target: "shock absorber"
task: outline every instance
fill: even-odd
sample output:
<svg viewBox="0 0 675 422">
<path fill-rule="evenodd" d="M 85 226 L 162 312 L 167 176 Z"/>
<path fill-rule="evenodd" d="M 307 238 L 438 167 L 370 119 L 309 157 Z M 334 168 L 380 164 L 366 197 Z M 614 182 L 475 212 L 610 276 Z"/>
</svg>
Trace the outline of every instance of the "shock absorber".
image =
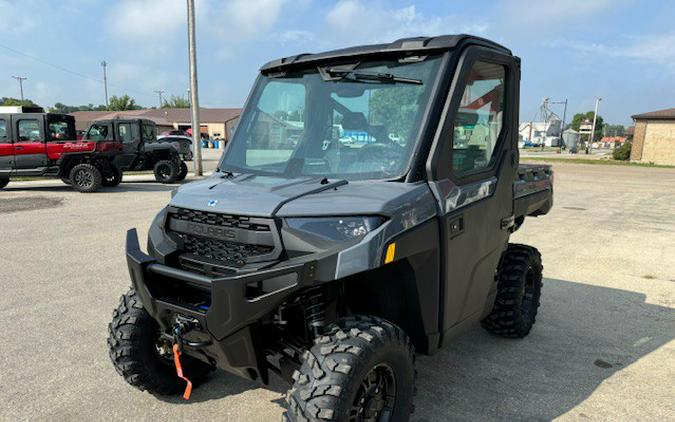
<svg viewBox="0 0 675 422">
<path fill-rule="evenodd" d="M 302 298 L 302 303 L 306 303 L 305 313 L 305 317 L 310 331 L 315 337 L 323 334 L 325 322 L 325 309 L 324 290 L 320 285 L 309 289 L 305 292 Z"/>
</svg>

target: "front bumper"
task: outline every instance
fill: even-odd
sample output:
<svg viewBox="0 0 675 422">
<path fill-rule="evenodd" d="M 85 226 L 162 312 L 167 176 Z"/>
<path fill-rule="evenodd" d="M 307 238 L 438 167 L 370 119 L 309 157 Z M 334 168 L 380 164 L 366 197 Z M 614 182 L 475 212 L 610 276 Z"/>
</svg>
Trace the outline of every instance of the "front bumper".
<svg viewBox="0 0 675 422">
<path fill-rule="evenodd" d="M 186 334 L 186 353 L 192 356 L 246 378 L 268 382 L 268 369 L 263 342 L 260 337 L 258 320 L 273 310 L 298 289 L 308 286 L 314 281 L 317 265 L 317 261 L 305 261 L 270 269 L 213 278 L 164 265 L 141 251 L 136 230 L 132 229 L 127 232 L 126 245 L 127 262 L 133 287 L 137 292 L 145 309 L 157 321 L 164 332 L 168 332 L 174 323 L 177 316 L 190 317 L 198 322 L 198 328 Z M 203 344 L 198 347 L 189 346 L 190 342 Z"/>
</svg>

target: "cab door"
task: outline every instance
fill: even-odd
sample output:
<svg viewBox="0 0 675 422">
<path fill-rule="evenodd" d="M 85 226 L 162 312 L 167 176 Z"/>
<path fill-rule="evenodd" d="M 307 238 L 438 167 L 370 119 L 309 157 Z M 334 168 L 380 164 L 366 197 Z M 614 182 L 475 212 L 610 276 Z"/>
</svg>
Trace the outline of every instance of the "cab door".
<svg viewBox="0 0 675 422">
<path fill-rule="evenodd" d="M 116 131 L 115 138 L 122 143 L 123 148 L 123 152 L 115 157 L 115 165 L 119 168 L 124 170 L 132 168 L 136 159 L 138 158 L 138 152 L 141 134 L 139 132 L 139 125 L 137 122 L 127 121 L 118 121 L 120 122 L 115 122 L 114 129 Z"/>
<path fill-rule="evenodd" d="M 6 114 L 0 114 L 0 175 L 6 175 L 12 172 L 14 168 L 14 146 L 12 141 L 11 130 L 10 116 Z"/>
<path fill-rule="evenodd" d="M 14 152 L 15 158 L 15 165 L 17 170 L 37 169 L 48 166 L 48 160 L 44 129 L 44 115 L 19 115 L 14 121 L 13 129 L 15 132 Z"/>
<path fill-rule="evenodd" d="M 443 113 L 442 128 L 438 133 L 427 167 L 431 188 L 439 203 L 442 249 L 441 299 L 442 345 L 483 317 L 492 307 L 496 292 L 496 273 L 502 253 L 507 246 L 513 210 L 513 181 L 516 172 L 519 64 L 517 58 L 479 47 L 469 47 L 459 59 Z"/>
</svg>

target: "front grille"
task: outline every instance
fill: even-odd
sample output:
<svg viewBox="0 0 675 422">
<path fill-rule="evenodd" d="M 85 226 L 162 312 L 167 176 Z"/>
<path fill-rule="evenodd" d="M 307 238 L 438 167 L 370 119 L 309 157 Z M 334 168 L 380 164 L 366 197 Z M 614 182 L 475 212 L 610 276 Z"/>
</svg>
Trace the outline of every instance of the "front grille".
<svg viewBox="0 0 675 422">
<path fill-rule="evenodd" d="M 183 255 L 204 261 L 204 265 L 230 267 L 239 267 L 245 265 L 252 258 L 273 259 L 277 256 L 272 256 L 277 242 L 276 228 L 273 220 L 261 218 L 240 216 L 173 207 L 169 210 L 167 230 L 179 243 L 179 250 Z"/>
<path fill-rule="evenodd" d="M 274 248 L 269 246 L 244 244 L 216 239 L 212 239 L 195 236 L 188 234 L 175 232 L 175 234 L 184 242 L 184 252 L 202 257 L 230 265 L 240 266 L 244 265 L 246 259 L 271 253 Z"/>
<path fill-rule="evenodd" d="M 214 213 L 180 208 L 176 208 L 171 216 L 176 219 L 194 222 L 219 226 L 237 228 L 256 231 L 270 231 L 269 225 L 251 222 L 250 217 Z"/>
</svg>

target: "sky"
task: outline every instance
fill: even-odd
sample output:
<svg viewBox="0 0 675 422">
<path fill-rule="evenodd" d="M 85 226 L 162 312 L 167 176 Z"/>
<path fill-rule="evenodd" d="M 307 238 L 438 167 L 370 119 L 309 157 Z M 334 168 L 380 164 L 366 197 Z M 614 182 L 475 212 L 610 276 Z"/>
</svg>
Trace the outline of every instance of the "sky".
<svg viewBox="0 0 675 422">
<path fill-rule="evenodd" d="M 675 106 L 675 2 L 644 0 L 492 0 L 447 1 L 351 0 L 197 0 L 197 53 L 200 105 L 207 107 L 241 107 L 261 65 L 272 59 L 304 52 L 317 52 L 360 44 L 388 42 L 409 36 L 469 33 L 492 39 L 510 48 L 522 61 L 520 121 L 533 120 L 544 97 L 556 101 L 569 100 L 567 121 L 574 113 L 592 110 L 597 96 L 602 98 L 599 114 L 609 123 L 629 125 L 631 115 Z M 59 102 L 71 105 L 104 103 L 101 61 L 108 62 L 109 95 L 131 94 L 141 106 L 157 106 L 159 97 L 153 91 L 164 90 L 166 95 L 186 95 L 188 80 L 186 0 L 0 0 L 0 96 L 19 97 L 18 82 L 10 76 L 24 76 L 24 96 L 45 107 Z M 553 110 L 562 116 L 562 106 L 554 105 Z"/>
</svg>

